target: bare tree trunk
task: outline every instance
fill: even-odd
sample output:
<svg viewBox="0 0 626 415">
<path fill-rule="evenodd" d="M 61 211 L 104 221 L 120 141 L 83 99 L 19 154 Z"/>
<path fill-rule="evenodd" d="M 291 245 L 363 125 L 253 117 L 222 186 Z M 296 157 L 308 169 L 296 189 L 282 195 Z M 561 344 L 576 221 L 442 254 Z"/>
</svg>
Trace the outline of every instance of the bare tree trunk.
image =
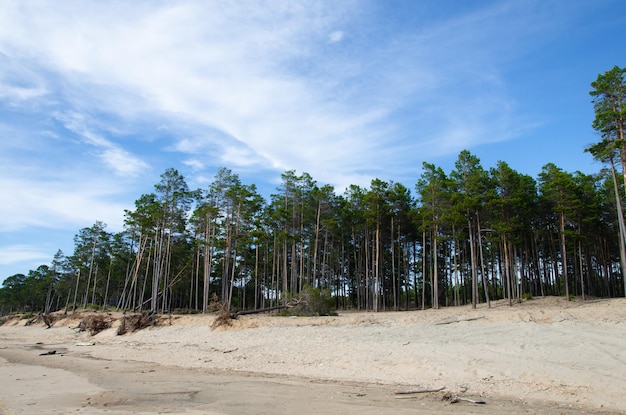
<svg viewBox="0 0 626 415">
<path fill-rule="evenodd" d="M 97 278 L 99 267 L 97 263 L 95 269 L 94 274 L 94 278 L 92 292 L 92 297 L 91 304 L 95 305 L 96 303 L 95 294 L 96 296 Z"/>
<path fill-rule="evenodd" d="M 469 242 L 470 244 L 470 260 L 471 264 L 472 284 L 472 307 L 474 310 L 477 306 L 478 300 L 478 280 L 475 247 L 476 244 L 475 239 L 475 233 L 474 228 L 472 224 L 471 219 L 468 219 Z M 469 212 L 468 215 L 469 218 Z"/>
<path fill-rule="evenodd" d="M 113 256 L 110 256 L 110 261 L 106 284 L 104 297 L 103 302 L 103 309 L 106 309 L 107 305 L 108 296 L 110 281 L 111 274 L 112 270 Z"/>
<path fill-rule="evenodd" d="M 426 247 L 426 232 L 424 229 L 422 232 L 422 310 L 426 309 L 425 308 L 425 293 L 426 289 L 425 285 L 426 283 L 427 265 L 426 260 L 427 262 Z"/>
<path fill-rule="evenodd" d="M 255 282 L 254 293 L 254 309 L 258 309 L 258 300 L 259 294 L 258 296 L 259 282 L 259 245 L 258 238 L 255 242 L 255 255 L 254 278 Z"/>
<path fill-rule="evenodd" d="M 487 275 L 485 271 L 483 249 L 483 245 L 481 229 L 480 222 L 480 215 L 477 213 L 476 215 L 477 221 L 479 244 L 479 253 L 480 257 L 481 273 L 485 298 L 488 308 L 490 308 L 489 285 Z"/>
<path fill-rule="evenodd" d="M 133 300 L 132 310 L 143 309 L 144 301 L 148 279 L 150 266 L 149 266 L 151 259 L 153 250 L 152 249 L 153 245 L 155 241 L 151 240 L 148 252 L 148 257 L 146 261 L 146 268 L 144 274 L 142 288 L 138 298 L 135 291 L 132 296 Z"/>
<path fill-rule="evenodd" d="M 75 288 L 74 295 L 73 306 L 72 313 L 74 313 L 76 309 L 76 305 L 77 299 L 78 290 L 80 278 L 80 269 L 79 267 L 77 275 Z"/>
<path fill-rule="evenodd" d="M 581 242 L 579 239 L 578 243 L 579 259 L 580 277 L 581 289 L 582 301 L 585 301 L 585 284 L 584 280 L 583 263 L 583 255 Z"/>
<path fill-rule="evenodd" d="M 376 249 L 374 257 L 374 311 L 378 312 L 378 306 L 380 291 L 380 237 L 380 224 L 378 220 L 376 220 Z"/>
<path fill-rule="evenodd" d="M 373 308 L 373 305 L 371 301 L 372 296 L 371 293 L 371 267 L 370 262 L 371 260 L 369 252 L 370 251 L 369 246 L 370 246 L 369 241 L 370 237 L 368 232 L 366 231 L 364 238 L 364 248 L 365 254 L 364 258 L 365 270 L 365 307 L 367 311 Z"/>
<path fill-rule="evenodd" d="M 439 309 L 439 297 L 438 293 L 439 289 L 438 278 L 438 231 L 438 224 L 435 224 L 433 233 L 432 242 L 433 269 L 432 276 L 432 303 L 434 309 Z"/>
<path fill-rule="evenodd" d="M 394 238 L 394 219 L 392 215 L 391 220 L 391 249 L 392 271 L 392 286 L 393 302 L 394 310 L 398 312 L 397 295 L 397 290 L 395 273 L 396 269 L 395 262 L 395 256 L 394 245 L 395 247 Z"/>
<path fill-rule="evenodd" d="M 503 269 L 504 269 L 507 286 L 507 295 L 509 302 L 509 306 L 512 306 L 512 299 L 513 295 L 512 290 L 512 281 L 510 261 L 509 243 L 506 235 L 502 235 L 502 243 L 504 255 L 504 264 Z"/>
<path fill-rule="evenodd" d="M 83 308 L 86 308 L 88 297 L 91 279 L 93 269 L 95 254 L 95 252 L 97 244 L 97 236 L 98 235 L 94 236 L 94 240 L 92 250 L 92 255 L 91 255 L 89 271 L 87 285 L 85 292 L 83 304 Z"/>
<path fill-rule="evenodd" d="M 564 278 L 566 298 L 569 300 L 570 296 L 569 295 L 569 282 L 567 264 L 567 257 L 565 235 L 565 217 L 564 212 L 560 212 L 560 236 L 561 254 L 562 270 Z"/>
<path fill-rule="evenodd" d="M 626 230 L 623 211 L 623 207 L 621 199 L 613 160 L 611 156 L 610 160 L 611 170 L 613 180 L 615 197 L 619 228 L 619 235 L 620 259 L 622 278 L 624 289 L 624 296 L 626 296 L 626 242 Z M 626 181 L 626 169 L 625 171 L 625 183 Z"/>
<path fill-rule="evenodd" d="M 458 262 L 458 240 L 455 236 L 453 239 L 454 248 L 453 253 L 454 281 L 454 306 L 460 306 L 459 289 L 459 282 L 458 275 L 459 271 Z M 453 229 L 453 235 L 455 235 L 454 227 Z"/>
</svg>

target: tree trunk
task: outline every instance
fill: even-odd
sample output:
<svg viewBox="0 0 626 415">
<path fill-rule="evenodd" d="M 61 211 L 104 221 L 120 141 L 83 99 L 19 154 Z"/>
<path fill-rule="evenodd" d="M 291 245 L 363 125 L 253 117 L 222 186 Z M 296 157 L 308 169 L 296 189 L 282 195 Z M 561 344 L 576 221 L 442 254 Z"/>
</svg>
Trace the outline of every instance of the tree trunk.
<svg viewBox="0 0 626 415">
<path fill-rule="evenodd" d="M 432 243 L 433 247 L 432 251 L 433 259 L 433 268 L 432 293 L 432 300 L 433 308 L 439 309 L 438 286 L 438 254 L 437 250 L 438 228 L 438 224 L 435 224 L 433 234 Z"/>
<path fill-rule="evenodd" d="M 563 277 L 564 277 L 566 298 L 569 300 L 569 282 L 567 264 L 566 239 L 565 241 L 565 215 L 562 210 L 560 213 L 560 238 L 562 267 Z"/>
<path fill-rule="evenodd" d="M 489 289 L 488 279 L 485 271 L 483 249 L 482 236 L 480 222 L 480 217 L 478 213 L 476 215 L 477 221 L 479 250 L 481 269 L 481 273 L 482 279 L 485 298 L 488 308 L 490 308 L 490 304 Z"/>
<path fill-rule="evenodd" d="M 472 286 L 472 308 L 476 309 L 478 301 L 478 280 L 475 247 L 476 244 L 475 239 L 475 235 L 474 228 L 472 224 L 471 219 L 468 219 L 468 227 L 470 247 L 470 260 L 471 264 Z M 468 211 L 468 217 L 470 215 Z"/>
<path fill-rule="evenodd" d="M 612 158 L 610 158 L 611 172 L 613 180 L 615 197 L 619 228 L 619 237 L 620 259 L 622 279 L 624 288 L 624 296 L 626 296 L 626 242 L 626 231 L 622 204 L 618 186 L 614 163 Z"/>
</svg>

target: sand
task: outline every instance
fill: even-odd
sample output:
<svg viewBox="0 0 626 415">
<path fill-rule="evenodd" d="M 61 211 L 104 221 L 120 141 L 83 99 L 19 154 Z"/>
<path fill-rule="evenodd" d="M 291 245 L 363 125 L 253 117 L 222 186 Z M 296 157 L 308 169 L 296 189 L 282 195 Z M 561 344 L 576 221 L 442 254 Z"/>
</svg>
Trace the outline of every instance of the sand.
<svg viewBox="0 0 626 415">
<path fill-rule="evenodd" d="M 173 316 L 160 321 L 160 325 L 118 337 L 115 326 L 93 336 L 75 329 L 84 314 L 58 321 L 49 330 L 44 324 L 24 325 L 25 320 L 12 321 L 0 327 L 0 414 L 62 414 L 69 413 L 110 414 L 134 413 L 255 414 L 318 414 L 322 413 L 397 414 L 601 414 L 626 413 L 626 299 L 597 300 L 568 302 L 557 297 L 528 300 L 510 307 L 507 302 L 493 302 L 491 308 L 452 307 L 436 310 L 378 313 L 342 312 L 332 317 L 281 317 L 266 315 L 242 316 L 229 327 L 211 328 L 215 315 Z M 406 395 L 393 394 L 397 390 L 445 388 L 440 391 Z M 463 400 L 451 403 L 454 396 L 486 403 L 478 404 Z"/>
</svg>

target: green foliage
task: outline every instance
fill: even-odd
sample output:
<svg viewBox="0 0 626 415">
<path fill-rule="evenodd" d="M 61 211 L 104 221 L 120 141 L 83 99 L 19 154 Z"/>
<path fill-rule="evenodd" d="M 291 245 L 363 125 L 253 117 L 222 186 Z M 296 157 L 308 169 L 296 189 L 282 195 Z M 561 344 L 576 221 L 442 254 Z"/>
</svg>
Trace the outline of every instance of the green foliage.
<svg viewBox="0 0 626 415">
<path fill-rule="evenodd" d="M 562 281 L 561 275 L 583 276 L 585 291 L 595 296 L 615 296 L 624 285 L 620 275 L 607 277 L 605 270 L 618 268 L 619 254 L 616 213 L 621 199 L 611 196 L 610 176 L 566 172 L 551 164 L 545 166 L 538 179 L 517 172 L 502 161 L 487 171 L 469 151 L 461 151 L 452 173 L 425 162 L 413 195 L 405 185 L 374 178 L 368 188 L 350 184 L 341 196 L 329 185 L 319 186 L 308 173 L 284 172 L 276 192 L 267 204 L 252 185 L 243 184 L 235 172 L 222 168 L 204 190 L 190 190 L 179 172 L 168 168 L 152 193 L 141 195 L 132 211 L 127 211 L 124 232 L 108 233 L 102 221 L 77 232 L 74 252 L 68 257 L 59 252 L 50 265 L 6 278 L 0 291 L 0 314 L 82 308 L 95 309 L 107 307 L 140 312 L 149 309 L 155 314 L 171 310 L 183 313 L 263 309 L 290 302 L 289 315 L 329 315 L 337 306 L 363 310 L 408 309 L 426 305 L 467 303 L 480 283 L 488 287 L 480 298 L 529 297 L 539 295 L 561 295 L 567 289 L 580 296 L 581 281 Z M 619 130 L 608 122 L 601 125 L 602 142 L 592 149 L 603 161 L 622 152 Z M 607 93 L 594 95 L 598 110 L 607 111 Z"/>
<path fill-rule="evenodd" d="M 603 139 L 611 141 L 616 140 L 620 141 L 619 145 L 623 148 L 624 144 L 624 122 L 626 119 L 626 68 L 620 68 L 616 66 L 610 70 L 599 75 L 595 81 L 591 83 L 593 89 L 590 93 L 594 105 L 595 117 L 592 125 L 594 129 L 602 134 Z"/>
<path fill-rule="evenodd" d="M 336 315 L 336 311 L 334 309 L 334 299 L 332 298 L 330 290 L 321 288 L 315 288 L 306 284 L 299 294 L 290 298 L 289 302 L 292 306 L 282 312 L 281 315 L 291 316 L 295 315 L 300 316 L 325 316 Z"/>
</svg>

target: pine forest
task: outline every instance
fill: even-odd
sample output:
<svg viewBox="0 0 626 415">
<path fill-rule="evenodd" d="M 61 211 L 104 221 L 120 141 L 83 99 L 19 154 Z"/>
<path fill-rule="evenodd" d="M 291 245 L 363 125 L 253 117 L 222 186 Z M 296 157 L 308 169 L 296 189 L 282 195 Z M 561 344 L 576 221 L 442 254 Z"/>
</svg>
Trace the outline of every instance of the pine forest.
<svg viewBox="0 0 626 415">
<path fill-rule="evenodd" d="M 587 150 L 603 167 L 596 175 L 565 171 L 553 164 L 546 164 L 535 178 L 515 171 L 504 160 L 487 168 L 468 150 L 461 151 L 451 172 L 426 162 L 412 189 L 396 181 L 372 180 L 368 188 L 352 185 L 339 195 L 331 185 L 320 185 L 308 174 L 285 171 L 275 192 L 266 200 L 253 184 L 242 183 L 237 173 L 222 167 L 205 189 L 190 189 L 182 175 L 174 168 L 165 171 L 151 193 L 140 195 L 132 210 L 124 211 L 124 231 L 117 233 L 108 232 L 107 225 L 99 221 L 75 234 L 73 253 L 58 252 L 50 262 L 24 274 L 7 276 L 0 291 L 0 312 L 46 312 L 90 307 L 159 313 L 180 312 L 208 312 L 215 303 L 234 311 L 255 310 L 276 307 L 307 291 L 326 296 L 332 308 L 379 311 L 433 308 L 482 303 L 504 299 L 513 302 L 538 296 L 563 296 L 567 298 L 612 297 L 625 296 L 626 236 L 623 214 L 624 190 L 626 186 L 626 143 L 624 139 L 625 69 L 617 67 L 598 76 L 590 93 L 596 116 L 592 125 L 598 136 Z"/>
</svg>

